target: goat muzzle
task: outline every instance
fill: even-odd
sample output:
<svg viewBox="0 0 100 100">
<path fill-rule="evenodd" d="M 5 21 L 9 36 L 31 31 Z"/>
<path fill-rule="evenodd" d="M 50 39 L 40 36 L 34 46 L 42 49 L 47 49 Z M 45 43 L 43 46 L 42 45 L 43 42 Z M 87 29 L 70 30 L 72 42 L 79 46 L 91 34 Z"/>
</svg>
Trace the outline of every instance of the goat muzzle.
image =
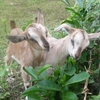
<svg viewBox="0 0 100 100">
<path fill-rule="evenodd" d="M 44 51 L 47 52 L 50 50 L 49 43 L 48 45 L 44 45 Z"/>
</svg>

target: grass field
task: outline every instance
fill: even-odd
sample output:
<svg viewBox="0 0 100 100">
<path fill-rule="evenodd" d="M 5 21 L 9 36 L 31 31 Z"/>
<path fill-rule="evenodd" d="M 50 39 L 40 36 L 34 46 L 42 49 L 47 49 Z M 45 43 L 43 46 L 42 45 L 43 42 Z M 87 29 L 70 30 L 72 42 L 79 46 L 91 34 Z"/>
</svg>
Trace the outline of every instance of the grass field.
<svg viewBox="0 0 100 100">
<path fill-rule="evenodd" d="M 0 68 L 4 67 L 4 59 L 6 50 L 8 43 L 7 38 L 6 40 L 6 35 L 10 34 L 10 26 L 9 24 L 10 20 L 15 20 L 18 27 L 25 29 L 25 28 L 30 21 L 34 19 L 35 16 L 36 18 L 37 12 L 37 8 L 40 8 L 42 11 L 44 15 L 45 19 L 45 25 L 49 30 L 49 32 L 54 36 L 53 29 L 60 24 L 64 19 L 68 17 L 68 13 L 65 9 L 65 3 L 60 0 L 0 0 Z M 3 94 L 1 91 L 0 93 L 0 97 L 2 94 L 3 98 L 4 98 L 4 94 L 5 96 L 7 92 L 9 94 L 11 98 L 10 99 L 0 99 L 1 100 L 20 100 L 19 97 L 20 92 L 19 94 L 18 92 L 20 88 L 16 87 L 17 86 L 16 85 L 20 84 L 21 79 L 17 80 L 17 84 L 16 81 L 13 88 L 12 83 L 10 87 L 6 82 L 6 77 L 0 77 L 0 85 L 3 89 Z M 17 73 L 16 69 L 14 70 L 17 78 L 19 78 L 16 73 Z M 17 88 L 19 89 L 17 90 L 16 88 Z M 0 71 L 2 71 L 1 69 Z M 14 67 L 14 64 L 13 65 Z"/>
</svg>

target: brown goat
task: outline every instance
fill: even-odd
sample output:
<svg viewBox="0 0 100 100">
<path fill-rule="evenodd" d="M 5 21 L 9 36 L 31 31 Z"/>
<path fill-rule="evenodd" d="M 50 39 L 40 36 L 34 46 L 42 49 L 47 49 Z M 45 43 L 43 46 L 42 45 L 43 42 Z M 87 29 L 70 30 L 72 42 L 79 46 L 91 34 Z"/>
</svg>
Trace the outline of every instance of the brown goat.
<svg viewBox="0 0 100 100">
<path fill-rule="evenodd" d="M 20 28 L 16 28 L 15 22 L 11 21 L 11 25 L 12 29 L 11 34 L 10 36 L 7 36 L 8 40 L 10 41 L 6 52 L 5 63 L 7 65 L 9 65 L 11 63 L 12 59 L 13 59 L 18 62 L 21 66 L 21 70 L 22 76 L 24 83 L 25 88 L 26 90 L 29 85 L 30 85 L 29 80 L 29 76 L 24 72 L 23 67 L 27 67 L 32 66 L 34 67 L 39 65 L 41 63 L 42 59 L 42 55 L 44 51 L 48 52 L 49 50 L 49 44 L 46 39 L 47 37 L 48 30 L 43 25 L 43 15 L 41 11 L 39 9 L 38 12 L 37 22 L 35 23 L 30 24 L 26 29 L 24 33 Z"/>
</svg>

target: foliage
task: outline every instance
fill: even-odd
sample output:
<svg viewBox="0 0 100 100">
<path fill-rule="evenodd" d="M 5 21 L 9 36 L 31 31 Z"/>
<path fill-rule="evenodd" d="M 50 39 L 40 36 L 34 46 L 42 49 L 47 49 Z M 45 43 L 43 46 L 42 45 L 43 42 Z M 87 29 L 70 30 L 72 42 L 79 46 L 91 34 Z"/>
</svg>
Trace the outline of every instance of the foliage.
<svg viewBox="0 0 100 100">
<path fill-rule="evenodd" d="M 100 1 L 98 0 L 87 0 L 89 1 L 85 0 L 75 0 L 75 5 L 72 7 L 68 6 L 67 5 L 66 10 L 68 10 L 70 14 L 70 17 L 63 21 L 66 23 L 68 23 L 72 26 L 77 28 L 81 28 L 87 31 L 88 32 L 95 32 L 99 30 L 100 30 L 100 23 L 99 25 L 100 21 L 99 19 L 100 15 L 100 11 L 98 10 L 100 7 Z"/>
<path fill-rule="evenodd" d="M 94 95 L 89 98 L 89 100 L 100 100 L 100 94 L 96 96 L 94 96 Z"/>
<path fill-rule="evenodd" d="M 22 93 L 22 97 L 28 96 L 29 98 L 29 100 L 44 100 L 45 97 L 48 100 L 67 100 L 65 99 L 72 100 L 78 100 L 78 98 L 76 94 L 70 90 L 69 86 L 70 86 L 76 83 L 81 82 L 88 78 L 89 78 L 90 75 L 85 72 L 77 73 L 76 74 L 75 65 L 77 68 L 76 63 L 76 62 L 73 63 L 71 59 L 73 58 L 69 58 L 69 61 L 70 63 L 67 63 L 61 67 L 59 65 L 54 67 L 49 66 L 51 65 L 46 65 L 42 67 L 37 68 L 39 69 L 33 69 L 32 67 L 26 68 L 28 69 L 24 68 L 24 69 L 33 79 L 34 80 L 30 80 L 34 82 L 34 86 L 33 86 L 29 88 L 25 91 Z M 50 75 L 48 74 L 46 69 L 50 70 L 49 69 L 49 68 L 53 68 L 54 71 L 52 75 Z M 73 64 L 70 64 L 71 62 Z"/>
</svg>

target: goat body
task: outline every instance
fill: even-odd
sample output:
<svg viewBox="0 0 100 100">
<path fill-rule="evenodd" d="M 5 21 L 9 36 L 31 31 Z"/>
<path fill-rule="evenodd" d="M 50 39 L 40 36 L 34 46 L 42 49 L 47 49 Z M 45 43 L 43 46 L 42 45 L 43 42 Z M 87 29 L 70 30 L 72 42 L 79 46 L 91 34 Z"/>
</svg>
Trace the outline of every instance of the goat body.
<svg viewBox="0 0 100 100">
<path fill-rule="evenodd" d="M 65 43 L 66 39 L 68 40 L 68 37 L 65 37 L 65 38 L 59 39 L 54 39 L 56 40 L 52 39 L 55 41 L 51 42 L 53 41 L 48 41 L 50 44 L 50 51 L 47 53 L 43 53 L 43 59 L 41 65 L 50 64 L 53 66 L 57 65 L 60 60 L 60 62 L 61 66 L 64 62 L 64 61 L 69 54 L 68 53 L 68 52 L 65 47 L 68 45 L 66 44 Z M 47 39 L 49 40 L 48 37 Z"/>
</svg>

